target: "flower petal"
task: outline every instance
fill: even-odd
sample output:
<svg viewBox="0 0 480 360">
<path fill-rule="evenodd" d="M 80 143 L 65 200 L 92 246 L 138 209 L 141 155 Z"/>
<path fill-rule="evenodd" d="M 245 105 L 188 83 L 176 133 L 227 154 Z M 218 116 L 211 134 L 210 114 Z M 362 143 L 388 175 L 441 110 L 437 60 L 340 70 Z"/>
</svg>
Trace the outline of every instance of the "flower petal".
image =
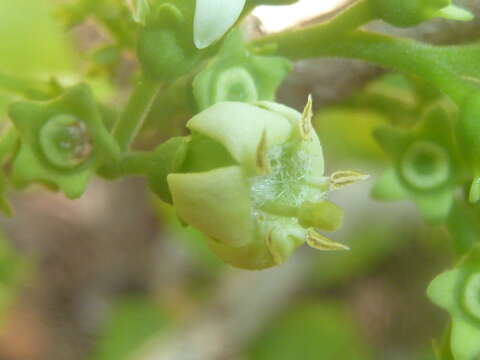
<svg viewBox="0 0 480 360">
<path fill-rule="evenodd" d="M 284 142 L 289 138 L 292 130 L 289 120 L 282 116 L 249 104 L 232 102 L 223 102 L 215 105 L 205 110 L 191 119 L 187 125 L 190 130 L 196 131 L 221 143 L 230 153 L 236 161 L 248 166 L 252 169 L 256 168 L 258 148 L 265 130 L 267 147 L 270 147 Z"/>
<path fill-rule="evenodd" d="M 251 212 L 251 205 L 248 186 L 242 170 L 239 166 L 231 166 L 204 172 L 196 173 L 170 174 L 167 178 L 175 207 L 180 218 L 201 231 L 218 242 L 234 246 L 241 246 L 251 242 L 254 235 L 254 224 Z"/>
<path fill-rule="evenodd" d="M 238 19 L 245 5 L 246 0 L 196 0 L 196 4 L 194 22 L 194 43 L 199 50 L 207 47 L 217 40 L 221 38 Z"/>
<path fill-rule="evenodd" d="M 457 300 L 456 297 L 456 285 L 459 280 L 461 276 L 461 270 L 457 269 L 453 269 L 445 272 L 437 276 L 429 285 L 427 290 L 427 294 L 431 301 L 438 306 L 447 309 L 453 309 Z"/>
</svg>

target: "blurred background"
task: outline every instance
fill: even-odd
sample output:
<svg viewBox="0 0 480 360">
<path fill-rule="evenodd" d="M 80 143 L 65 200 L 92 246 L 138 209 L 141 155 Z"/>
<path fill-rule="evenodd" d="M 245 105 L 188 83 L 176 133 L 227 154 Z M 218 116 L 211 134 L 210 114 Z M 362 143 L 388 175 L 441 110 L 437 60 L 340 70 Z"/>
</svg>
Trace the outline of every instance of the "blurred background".
<svg viewBox="0 0 480 360">
<path fill-rule="evenodd" d="M 16 215 L 9 219 L 0 216 L 0 360 L 330 360 L 432 360 L 431 340 L 441 337 L 447 322 L 447 315 L 430 304 L 424 292 L 431 279 L 452 264 L 453 248 L 445 229 L 425 226 L 414 205 L 408 202 L 380 203 L 370 199 L 370 187 L 389 162 L 370 134 L 378 124 L 415 121 L 425 103 L 440 95 L 421 82 L 360 62 L 337 59 L 300 61 L 277 94 L 280 102 L 301 109 L 308 94 L 313 94 L 316 110 L 315 125 L 324 147 L 328 173 L 342 169 L 353 169 L 372 174 L 372 179 L 332 195 L 332 200 L 346 209 L 346 225 L 330 237 L 351 247 L 351 252 L 323 253 L 302 247 L 283 266 L 259 272 L 237 270 L 220 262 L 207 248 L 200 233 L 179 223 L 172 209 L 150 194 L 143 179 L 134 177 L 111 183 L 96 178 L 82 198 L 73 202 L 39 187 L 9 194 Z M 135 38 L 127 7 L 122 0 L 0 0 L 0 131 L 6 122 L 6 105 L 16 99 L 39 96 L 82 79 L 86 79 L 113 116 L 125 101 L 138 70 L 132 51 Z M 305 0 L 290 6 L 257 8 L 244 27 L 252 38 L 274 31 L 326 20 L 348 2 Z M 480 23 L 452 24 L 447 21 L 434 21 L 403 32 L 375 22 L 369 29 L 441 44 L 458 43 L 479 37 Z M 147 147 L 178 131 L 190 114 L 179 111 L 169 114 L 178 126 L 177 130 L 163 120 L 162 104 L 155 104 L 138 147 Z M 479 13 L 470 0 L 462 1 Z"/>
</svg>

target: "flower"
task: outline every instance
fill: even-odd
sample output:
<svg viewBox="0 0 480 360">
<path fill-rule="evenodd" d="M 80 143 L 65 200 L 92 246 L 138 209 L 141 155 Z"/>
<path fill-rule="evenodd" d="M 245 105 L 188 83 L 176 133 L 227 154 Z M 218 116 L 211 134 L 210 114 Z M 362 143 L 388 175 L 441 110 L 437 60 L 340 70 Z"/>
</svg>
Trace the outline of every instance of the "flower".
<svg viewBox="0 0 480 360">
<path fill-rule="evenodd" d="M 443 106 L 436 104 L 427 110 L 419 123 L 410 131 L 386 126 L 376 130 L 375 137 L 386 153 L 393 159 L 394 165 L 385 172 L 373 187 L 373 196 L 379 199 L 390 200 L 410 199 L 416 203 L 425 219 L 432 223 L 443 222 L 448 215 L 453 203 L 455 189 L 462 181 L 463 167 L 453 135 L 453 126 L 447 109 Z"/>
<path fill-rule="evenodd" d="M 195 116 L 186 124 L 193 134 L 184 141 L 176 140 L 165 146 L 166 152 L 174 155 L 176 165 L 171 167 L 174 171 L 167 175 L 168 188 L 177 213 L 181 220 L 207 235 L 209 247 L 223 260 L 237 267 L 249 269 L 260 269 L 280 264 L 299 246 L 306 242 L 313 247 L 324 250 L 346 249 L 346 246 L 334 242 L 319 233 L 317 229 L 332 231 L 340 227 L 343 212 L 338 206 L 328 201 L 328 194 L 330 190 L 365 177 L 355 172 L 339 172 L 329 178 L 324 175 L 324 162 L 322 148 L 311 123 L 311 101 L 309 101 L 303 115 L 285 106 L 270 102 L 259 102 L 252 104 L 233 102 L 220 102 Z"/>
<path fill-rule="evenodd" d="M 11 105 L 9 109 L 9 115 L 19 134 L 21 142 L 20 148 L 13 162 L 13 182 L 18 186 L 22 187 L 34 182 L 39 182 L 64 192 L 67 197 L 76 198 L 82 195 L 90 177 L 96 168 L 106 161 L 117 159 L 120 151 L 117 144 L 104 125 L 92 93 L 88 86 L 81 84 L 68 89 L 61 97 L 48 102 L 18 102 Z"/>
<path fill-rule="evenodd" d="M 427 293 L 432 302 L 441 307 L 449 312 L 452 319 L 452 326 L 450 340 L 450 347 L 453 355 L 456 360 L 468 360 L 477 359 L 480 354 L 480 269 L 478 265 L 478 249 L 476 249 L 465 261 L 456 268 L 445 272 L 436 277 L 431 283 L 428 288 Z"/>
<path fill-rule="evenodd" d="M 226 38 L 218 55 L 195 78 L 193 85 L 193 92 L 199 108 L 203 110 L 218 102 L 227 101 L 233 101 L 252 102 L 260 100 L 273 101 L 278 87 L 292 68 L 291 62 L 281 57 L 265 56 L 256 56 L 250 53 L 244 43 L 240 31 L 234 29 Z"/>
</svg>

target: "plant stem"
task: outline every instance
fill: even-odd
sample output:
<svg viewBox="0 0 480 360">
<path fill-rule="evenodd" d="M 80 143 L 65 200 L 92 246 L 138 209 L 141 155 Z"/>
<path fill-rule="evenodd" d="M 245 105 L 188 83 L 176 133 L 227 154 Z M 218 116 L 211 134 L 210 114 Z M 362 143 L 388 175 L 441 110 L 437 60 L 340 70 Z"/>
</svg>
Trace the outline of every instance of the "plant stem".
<svg viewBox="0 0 480 360">
<path fill-rule="evenodd" d="M 126 151 L 135 138 L 142 126 L 145 119 L 148 114 L 153 103 L 160 89 L 161 85 L 157 82 L 143 78 L 143 79 L 138 82 L 130 97 L 129 101 L 123 113 L 114 127 L 113 134 L 116 139 L 117 140 L 122 151 Z"/>
<path fill-rule="evenodd" d="M 125 153 L 121 160 L 114 164 L 109 164 L 109 166 L 105 167 L 100 170 L 99 174 L 109 179 L 114 179 L 126 176 L 137 175 L 146 175 L 150 172 L 153 167 L 155 158 L 153 152 L 133 152 L 129 153 Z"/>
<path fill-rule="evenodd" d="M 295 60 L 323 56 L 337 56 L 364 60 L 426 79 L 443 92 L 451 97 L 457 104 L 461 104 L 466 96 L 477 88 L 472 82 L 462 79 L 450 66 L 446 55 L 442 56 L 442 48 L 419 43 L 412 40 L 392 38 L 387 36 L 360 31 L 354 31 L 347 33 L 332 33 L 331 28 L 328 24 L 325 24 L 299 30 L 271 35 L 256 41 L 252 45 L 261 47 L 273 44 L 272 49 L 275 49 L 275 53 Z"/>
<path fill-rule="evenodd" d="M 18 134 L 16 130 L 13 126 L 8 126 L 3 132 L 0 136 L 0 167 L 3 162 L 8 156 L 12 154 L 14 150 L 17 145 L 18 138 Z"/>
<path fill-rule="evenodd" d="M 348 7 L 326 23 L 321 25 L 328 28 L 331 33 L 338 32 L 345 32 L 357 29 L 361 26 L 366 24 L 375 19 L 376 19 L 376 16 L 371 9 L 371 3 L 367 0 L 359 0 Z"/>
<path fill-rule="evenodd" d="M 0 74 L 0 87 L 10 92 L 22 95 L 22 96 L 36 100 L 46 100 L 54 96 L 53 91 L 43 84 L 32 81 L 26 79 L 15 77 L 1 73 Z"/>
</svg>

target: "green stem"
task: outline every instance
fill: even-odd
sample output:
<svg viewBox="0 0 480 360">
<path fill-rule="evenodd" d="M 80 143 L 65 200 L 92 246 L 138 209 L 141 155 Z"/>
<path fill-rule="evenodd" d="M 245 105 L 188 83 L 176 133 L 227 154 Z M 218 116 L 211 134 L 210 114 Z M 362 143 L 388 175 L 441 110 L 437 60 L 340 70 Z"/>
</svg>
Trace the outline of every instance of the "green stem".
<svg viewBox="0 0 480 360">
<path fill-rule="evenodd" d="M 354 30 L 368 23 L 376 18 L 376 16 L 371 9 L 370 1 L 366 0 L 359 0 L 347 8 L 332 19 L 322 25 L 323 27 L 328 28 L 328 31 L 332 33 L 339 33 Z"/>
<path fill-rule="evenodd" d="M 126 151 L 135 138 L 142 126 L 145 119 L 148 114 L 153 103 L 160 89 L 161 85 L 157 82 L 146 79 L 141 79 L 135 88 L 123 113 L 114 128 L 113 133 L 122 151 Z"/>
<path fill-rule="evenodd" d="M 284 56 L 294 60 L 326 56 L 360 59 L 426 79 L 440 90 L 451 97 L 457 104 L 461 104 L 466 96 L 477 89 L 475 85 L 457 75 L 445 59 L 439 56 L 437 47 L 419 43 L 412 40 L 392 38 L 387 36 L 360 31 L 355 31 L 341 34 L 332 32 L 329 25 L 325 24 L 294 31 L 271 35 L 255 41 L 252 45 L 263 47 L 270 45 L 274 49 L 276 54 Z"/>
<path fill-rule="evenodd" d="M 46 86 L 36 82 L 0 73 L 0 87 L 10 92 L 21 95 L 27 98 L 35 100 L 46 100 L 54 96 L 53 91 Z"/>
<path fill-rule="evenodd" d="M 99 170 L 98 174 L 108 179 L 114 179 L 126 176 L 139 175 L 146 175 L 150 172 L 154 165 L 155 156 L 153 152 L 133 152 L 129 153 L 126 153 L 119 162 L 113 164 L 109 164 L 108 167 L 104 167 Z"/>
<path fill-rule="evenodd" d="M 18 134 L 16 130 L 13 126 L 9 126 L 8 128 L 4 130 L 0 137 L 0 165 L 3 164 L 3 161 L 12 154 L 16 147 L 18 142 Z"/>
</svg>

